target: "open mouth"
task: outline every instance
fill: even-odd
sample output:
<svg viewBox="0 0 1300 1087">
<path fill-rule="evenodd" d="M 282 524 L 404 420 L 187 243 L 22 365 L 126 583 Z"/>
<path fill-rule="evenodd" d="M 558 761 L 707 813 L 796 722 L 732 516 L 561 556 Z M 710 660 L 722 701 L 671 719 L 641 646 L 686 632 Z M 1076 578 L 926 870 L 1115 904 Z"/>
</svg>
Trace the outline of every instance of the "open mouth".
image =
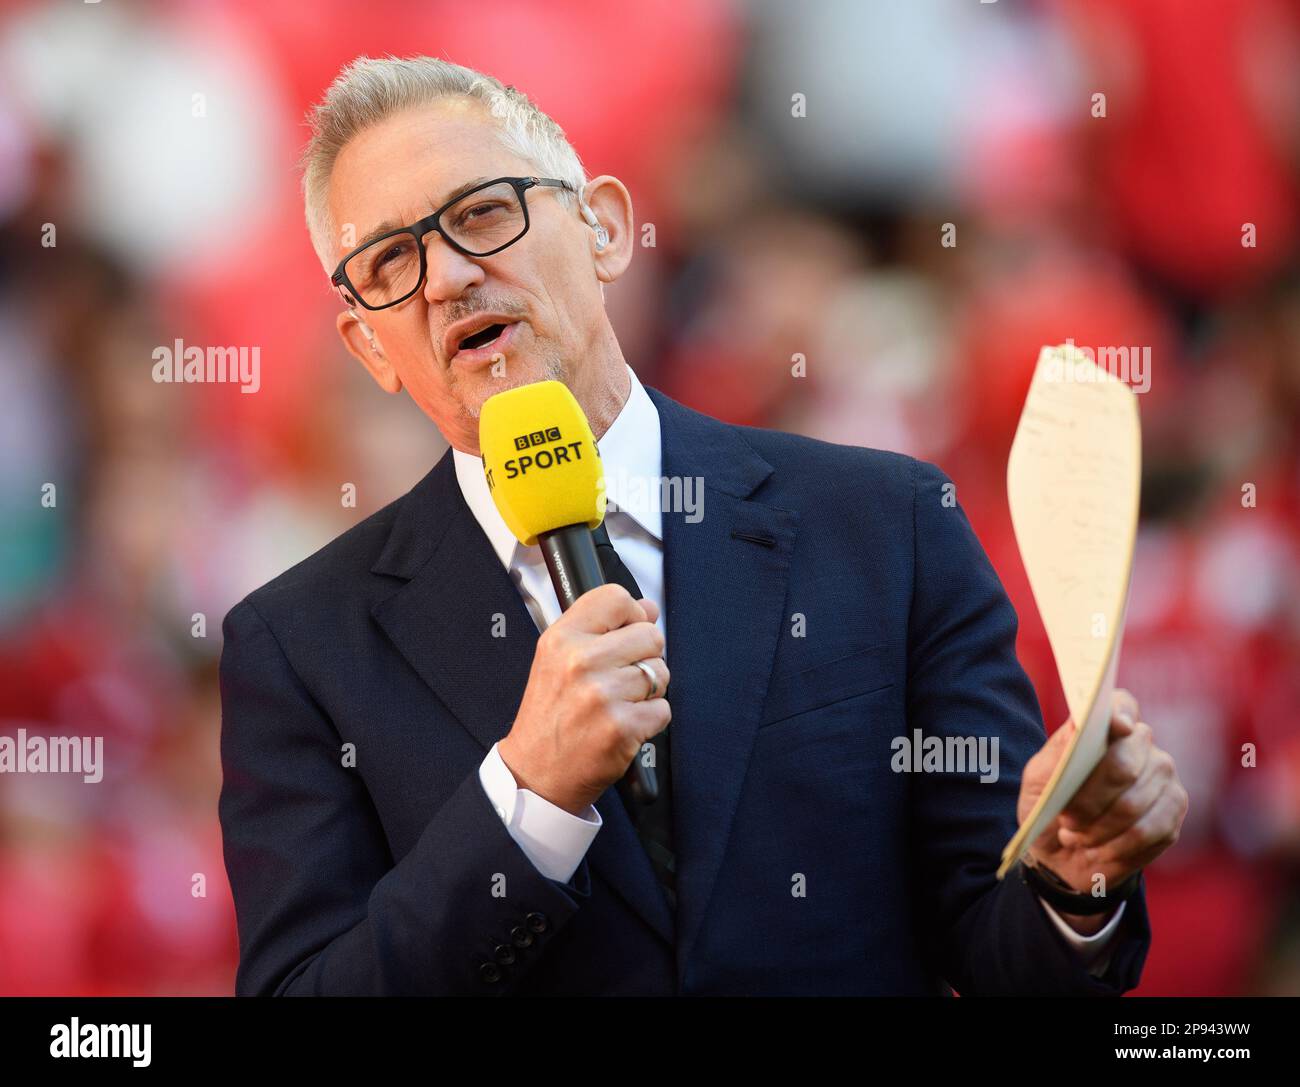
<svg viewBox="0 0 1300 1087">
<path fill-rule="evenodd" d="M 458 345 L 458 350 L 470 350 L 485 347 L 497 339 L 507 326 L 503 323 L 496 323 L 489 326 L 463 339 Z"/>
</svg>

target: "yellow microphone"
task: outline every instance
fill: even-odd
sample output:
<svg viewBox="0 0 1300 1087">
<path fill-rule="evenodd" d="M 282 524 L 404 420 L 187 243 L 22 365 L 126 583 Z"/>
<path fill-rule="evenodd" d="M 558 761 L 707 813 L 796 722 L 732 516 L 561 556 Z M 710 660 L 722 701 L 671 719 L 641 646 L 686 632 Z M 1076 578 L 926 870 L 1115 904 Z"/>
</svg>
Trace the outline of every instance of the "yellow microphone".
<svg viewBox="0 0 1300 1087">
<path fill-rule="evenodd" d="M 507 526 L 526 547 L 536 545 L 540 536 L 570 525 L 585 525 L 589 531 L 602 523 L 605 510 L 604 475 L 595 438 L 581 406 L 565 384 L 553 380 L 529 384 L 498 393 L 487 400 L 481 409 L 479 439 L 485 474 L 492 497 Z"/>
<path fill-rule="evenodd" d="M 495 394 L 485 402 L 480 412 L 479 441 L 484 470 L 490 493 L 506 525 L 524 546 L 540 546 L 562 610 L 566 611 L 583 593 L 606 583 L 591 533 L 604 519 L 606 502 L 603 470 L 595 438 L 583 410 L 567 386 L 554 380 L 529 384 Z M 634 797 L 647 804 L 658 796 L 654 770 L 635 757 L 627 773 Z"/>
</svg>

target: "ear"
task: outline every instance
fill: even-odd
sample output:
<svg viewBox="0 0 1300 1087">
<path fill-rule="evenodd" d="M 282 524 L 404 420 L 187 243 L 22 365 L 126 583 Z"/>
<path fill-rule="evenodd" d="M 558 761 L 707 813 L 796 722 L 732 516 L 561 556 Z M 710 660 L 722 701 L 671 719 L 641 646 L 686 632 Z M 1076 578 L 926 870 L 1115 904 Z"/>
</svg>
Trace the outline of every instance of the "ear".
<svg viewBox="0 0 1300 1087">
<path fill-rule="evenodd" d="M 592 256 L 597 277 L 603 283 L 611 283 L 621 276 L 631 262 L 633 252 L 634 220 L 631 196 L 623 183 L 611 175 L 602 175 L 589 181 L 586 191 L 587 203 L 609 235 L 609 242 L 598 251 L 595 246 L 595 231 L 589 231 Z"/>
<path fill-rule="evenodd" d="M 361 318 L 352 311 L 344 311 L 338 314 L 336 324 L 340 337 L 349 353 L 363 364 L 376 383 L 385 391 L 391 394 L 400 393 L 403 387 L 401 379 L 385 355 L 376 336 L 372 341 L 367 335 Z"/>
</svg>

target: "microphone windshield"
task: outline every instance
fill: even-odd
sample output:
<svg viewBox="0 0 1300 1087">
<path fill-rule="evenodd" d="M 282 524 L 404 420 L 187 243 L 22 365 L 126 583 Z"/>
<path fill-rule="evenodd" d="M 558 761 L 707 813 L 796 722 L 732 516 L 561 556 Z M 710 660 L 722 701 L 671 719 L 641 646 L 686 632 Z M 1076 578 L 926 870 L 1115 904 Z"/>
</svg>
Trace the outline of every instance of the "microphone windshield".
<svg viewBox="0 0 1300 1087">
<path fill-rule="evenodd" d="M 490 493 L 507 526 L 526 547 L 536 545 L 539 535 L 574 523 L 597 529 L 604 517 L 606 503 L 603 471 L 594 435 L 582 408 L 566 385 L 554 380 L 525 385 L 496 394 L 485 402 L 480 412 L 479 443 Z"/>
</svg>

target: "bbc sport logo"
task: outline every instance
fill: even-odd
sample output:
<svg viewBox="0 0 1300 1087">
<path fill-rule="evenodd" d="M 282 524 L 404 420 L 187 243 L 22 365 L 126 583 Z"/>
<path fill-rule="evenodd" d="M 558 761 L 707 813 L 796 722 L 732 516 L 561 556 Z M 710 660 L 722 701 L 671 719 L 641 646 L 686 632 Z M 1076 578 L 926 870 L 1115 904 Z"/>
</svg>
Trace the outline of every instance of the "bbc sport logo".
<svg viewBox="0 0 1300 1087">
<path fill-rule="evenodd" d="M 545 429 L 518 436 L 514 440 L 516 450 L 521 451 L 543 444 L 561 440 L 560 428 L 554 426 Z"/>
</svg>

